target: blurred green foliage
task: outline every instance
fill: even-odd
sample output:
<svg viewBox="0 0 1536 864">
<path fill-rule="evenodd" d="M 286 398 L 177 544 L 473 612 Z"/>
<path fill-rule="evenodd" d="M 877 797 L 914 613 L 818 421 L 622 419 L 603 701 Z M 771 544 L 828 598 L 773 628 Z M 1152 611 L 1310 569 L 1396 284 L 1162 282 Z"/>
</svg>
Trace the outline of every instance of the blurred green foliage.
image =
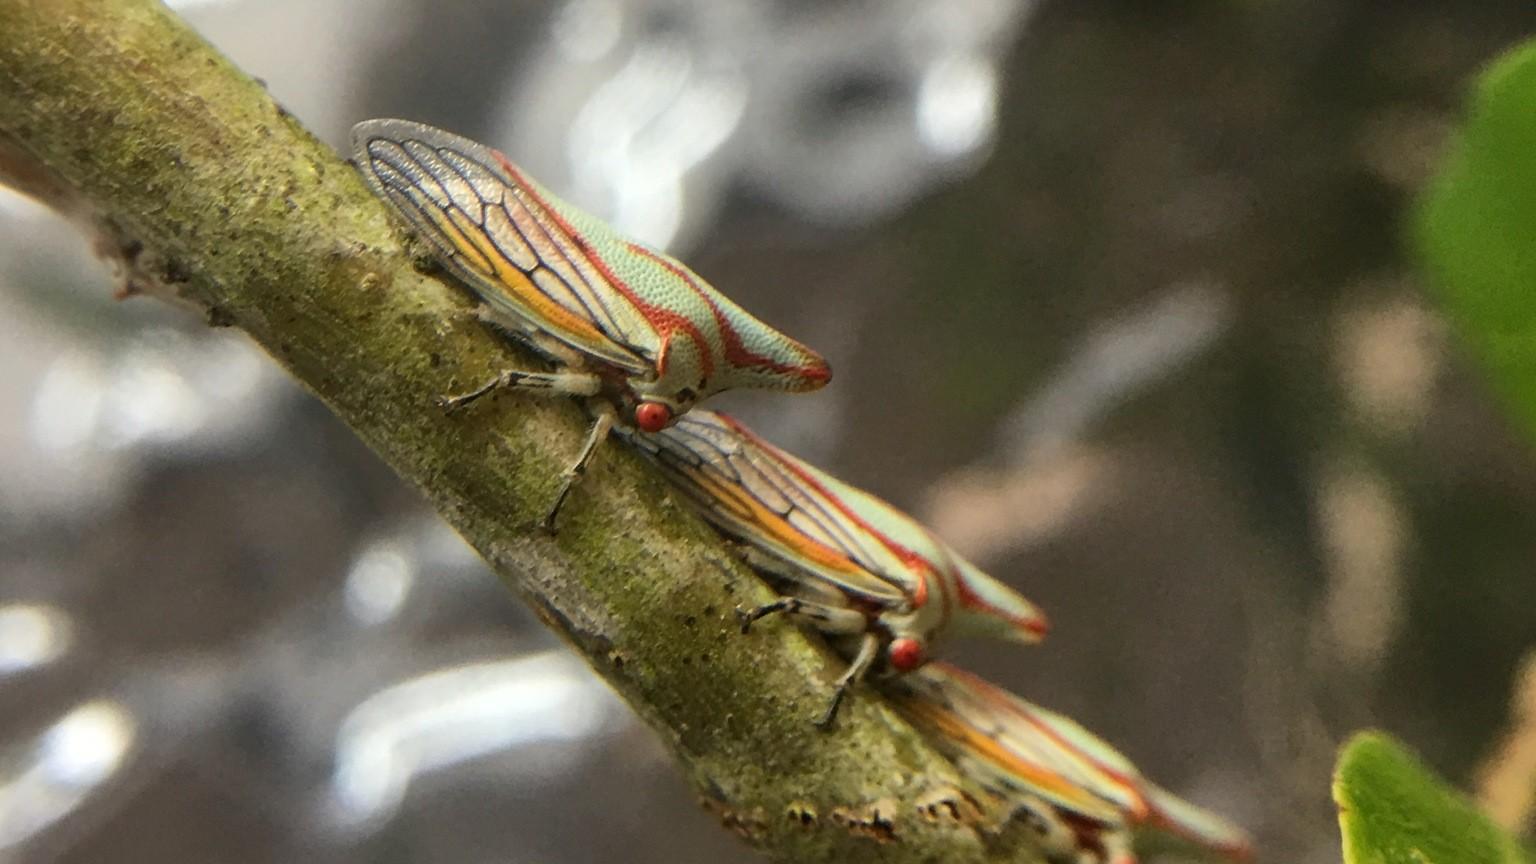
<svg viewBox="0 0 1536 864">
<path fill-rule="evenodd" d="M 1485 72 L 1478 83 L 1467 120 L 1441 172 L 1421 204 L 1416 227 L 1419 250 L 1431 272 L 1443 306 L 1466 341 L 1474 348 L 1529 435 L 1536 436 L 1536 157 L 1536 44 L 1533 40 L 1507 53 Z"/>
<path fill-rule="evenodd" d="M 1339 808 L 1345 864 L 1513 864 L 1531 861 L 1521 851 L 1517 842 L 1487 819 L 1464 797 L 1444 785 L 1404 748 L 1382 733 L 1364 732 L 1354 737 L 1342 750 L 1335 774 L 1333 795 Z"/>
</svg>

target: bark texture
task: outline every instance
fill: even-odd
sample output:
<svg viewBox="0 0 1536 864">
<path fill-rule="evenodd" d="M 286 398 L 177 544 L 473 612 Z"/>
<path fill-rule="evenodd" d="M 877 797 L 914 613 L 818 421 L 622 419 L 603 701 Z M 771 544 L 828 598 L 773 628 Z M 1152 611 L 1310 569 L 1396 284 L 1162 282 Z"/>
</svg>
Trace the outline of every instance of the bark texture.
<svg viewBox="0 0 1536 864">
<path fill-rule="evenodd" d="M 811 726 L 839 663 L 788 625 L 761 626 L 746 638 L 736 632 L 732 608 L 766 600 L 766 589 L 620 445 L 606 447 L 562 514 L 562 532 L 552 540 L 535 528 L 563 467 L 579 447 L 586 420 L 579 406 L 565 401 L 504 395 L 453 417 L 436 408 L 433 398 L 481 381 L 501 367 L 532 362 L 467 317 L 468 297 L 439 278 L 418 272 L 388 216 L 351 168 L 162 5 L 148 0 L 0 0 L 0 178 L 47 198 L 88 224 L 128 266 L 129 286 L 189 301 L 215 326 L 238 326 L 318 396 L 440 511 L 549 625 L 566 637 L 665 740 L 709 807 L 730 827 L 777 859 L 788 861 L 982 862 L 1039 860 L 1028 837 L 919 818 L 923 797 L 959 783 L 953 771 L 868 691 L 858 692 L 830 733 Z"/>
</svg>

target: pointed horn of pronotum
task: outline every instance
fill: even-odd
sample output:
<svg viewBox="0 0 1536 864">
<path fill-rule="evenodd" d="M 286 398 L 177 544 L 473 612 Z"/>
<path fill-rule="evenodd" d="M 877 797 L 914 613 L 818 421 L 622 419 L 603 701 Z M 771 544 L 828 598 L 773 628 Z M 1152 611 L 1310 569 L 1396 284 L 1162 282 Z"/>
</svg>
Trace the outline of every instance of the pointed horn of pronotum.
<svg viewBox="0 0 1536 864">
<path fill-rule="evenodd" d="M 1191 803 L 1147 781 L 1143 789 L 1151 810 L 1149 824 L 1191 843 L 1210 849 L 1235 861 L 1250 861 L 1254 854 L 1252 839 L 1240 828 L 1220 816 Z"/>
<path fill-rule="evenodd" d="M 957 634 L 1004 639 L 1029 644 L 1039 643 L 1049 633 L 1050 623 L 1043 610 L 1011 588 L 983 571 L 967 560 L 957 556 L 956 562 L 959 575 L 957 609 L 952 627 Z"/>
<path fill-rule="evenodd" d="M 749 562 L 790 599 L 742 612 L 749 623 L 771 613 L 787 614 L 804 621 L 849 647 L 850 667 L 838 680 L 839 696 L 874 666 L 899 673 L 920 667 L 927 659 L 928 647 L 946 628 L 1026 642 L 1038 641 L 1049 628 L 1044 614 L 1032 603 L 970 563 L 904 512 L 772 445 L 727 415 L 697 409 L 656 435 L 634 441 L 718 528 L 747 545 Z"/>
<path fill-rule="evenodd" d="M 624 237 L 599 219 L 555 197 L 496 150 L 443 130 L 406 120 L 378 119 L 357 124 L 352 132 L 355 159 L 367 183 L 432 248 L 440 262 L 484 304 L 486 317 L 525 341 L 561 368 L 555 372 L 506 370 L 489 377 L 485 385 L 441 401 L 450 409 L 462 408 L 498 390 L 510 388 L 607 399 L 577 460 L 568 470 L 544 524 L 553 529 L 555 513 L 613 423 L 654 433 L 668 426 L 700 400 L 734 386 L 804 392 L 824 385 L 831 378 L 826 362 L 812 350 L 747 313 L 676 259 Z"/>
<path fill-rule="evenodd" d="M 820 389 L 831 380 L 831 370 L 824 358 L 804 345 L 788 337 L 747 313 L 727 298 L 718 298 L 716 303 L 724 325 L 720 327 L 727 364 L 720 374 L 719 389 L 754 388 L 802 392 Z"/>
</svg>

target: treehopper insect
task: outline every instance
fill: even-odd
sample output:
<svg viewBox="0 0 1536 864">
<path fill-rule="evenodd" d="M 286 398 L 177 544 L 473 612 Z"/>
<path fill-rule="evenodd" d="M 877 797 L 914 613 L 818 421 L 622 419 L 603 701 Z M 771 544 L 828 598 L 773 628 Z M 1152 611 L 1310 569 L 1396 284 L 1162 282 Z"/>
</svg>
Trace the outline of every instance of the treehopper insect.
<svg viewBox="0 0 1536 864">
<path fill-rule="evenodd" d="M 545 391 L 585 398 L 595 416 L 582 450 L 565 475 L 544 524 L 552 529 L 560 506 L 615 423 L 650 433 L 662 430 L 704 398 L 735 387 L 807 392 L 829 381 L 830 369 L 820 355 L 748 314 L 675 258 L 622 236 L 600 220 L 556 198 L 492 148 L 421 123 L 378 118 L 357 124 L 352 131 L 355 160 L 367 182 L 432 247 L 439 261 L 483 303 L 482 316 L 552 361 L 557 371 L 506 370 L 477 389 L 442 400 L 449 409 L 461 408 L 502 387 Z"/>
<path fill-rule="evenodd" d="M 898 711 L 941 752 L 977 784 L 997 796 L 1004 809 L 1017 808 L 1034 821 L 1051 852 L 1075 855 L 1077 861 L 1135 864 L 1130 835 L 1135 828 L 1158 829 L 1236 862 L 1252 857 L 1251 841 L 1241 829 L 1149 782 L 1127 758 L 1073 720 L 1040 707 L 950 664 L 935 662 L 900 678 L 884 680 L 880 685 Z"/>
<path fill-rule="evenodd" d="M 777 602 L 740 612 L 744 632 L 754 620 L 779 612 L 804 620 L 844 646 L 853 659 L 835 683 L 834 696 L 817 725 L 828 725 L 850 687 L 877 666 L 901 674 L 924 664 L 930 643 L 942 632 L 998 637 L 1026 643 L 1038 642 L 1049 628 L 1044 614 L 1025 598 L 976 567 L 906 514 L 874 496 L 845 483 L 764 441 L 732 417 L 699 409 L 656 435 L 636 436 L 637 447 L 723 532 L 741 542 L 745 559 L 785 594 Z"/>
</svg>

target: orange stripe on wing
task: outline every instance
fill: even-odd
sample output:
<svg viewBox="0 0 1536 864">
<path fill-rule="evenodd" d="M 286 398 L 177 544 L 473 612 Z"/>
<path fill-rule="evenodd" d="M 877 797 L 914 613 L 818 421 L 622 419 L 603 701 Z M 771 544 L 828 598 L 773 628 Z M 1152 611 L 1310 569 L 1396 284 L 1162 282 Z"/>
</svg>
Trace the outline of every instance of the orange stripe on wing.
<svg viewBox="0 0 1536 864">
<path fill-rule="evenodd" d="M 434 208 L 419 208 L 419 212 L 432 223 L 439 238 L 445 239 L 455 252 L 463 258 L 465 266 L 489 278 L 493 278 L 495 274 L 491 264 L 485 255 L 470 242 L 468 238 L 446 211 Z M 460 217 L 467 222 L 467 217 Z"/>
<path fill-rule="evenodd" d="M 1018 729 L 1028 730 L 1051 745 L 1066 758 L 1078 764 L 1086 774 L 1096 776 L 1102 784 L 1119 790 L 1119 804 L 1134 822 L 1143 822 L 1149 814 L 1149 805 L 1141 790 L 1142 779 L 1139 774 L 1127 775 L 1123 770 L 1135 770 L 1132 765 L 1115 766 L 1095 756 L 1064 735 L 1060 730 L 1043 718 L 1049 712 L 1030 703 L 970 672 L 948 663 L 936 663 L 933 671 L 947 676 L 970 690 L 973 698 L 978 698 L 997 715 L 1009 716 Z M 1082 734 L 1092 737 L 1097 745 L 1113 749 L 1083 728 Z"/>
<path fill-rule="evenodd" d="M 524 272 L 500 254 L 492 241 L 466 216 L 457 210 L 451 210 L 452 227 L 440 220 L 435 220 L 459 253 L 489 262 L 484 275 L 492 278 L 531 310 L 540 320 L 540 328 L 557 332 L 562 331 L 576 341 L 602 342 L 608 339 L 591 322 L 573 313 L 541 291 Z"/>
<path fill-rule="evenodd" d="M 902 710 L 938 731 L 949 741 L 959 745 L 961 749 L 983 759 L 997 767 L 999 772 L 1015 779 L 1061 806 L 1070 808 L 1084 816 L 1111 824 L 1121 821 L 1120 813 L 1114 806 L 1055 772 L 1024 760 L 992 738 L 946 709 L 919 699 L 901 701 Z"/>
<path fill-rule="evenodd" d="M 921 607 L 927 600 L 928 588 L 926 574 L 934 574 L 934 563 L 886 535 L 856 513 L 846 502 L 800 466 L 796 459 L 759 436 L 728 415 L 717 414 L 722 423 L 766 453 L 807 488 L 814 491 L 844 518 L 872 537 L 917 574 L 916 586 L 912 593 L 913 608 Z M 880 574 L 870 574 L 881 579 Z M 904 591 L 906 586 L 897 586 Z"/>
<path fill-rule="evenodd" d="M 843 554 L 809 538 L 737 484 L 723 484 L 699 472 L 689 471 L 689 475 L 711 501 L 730 501 L 738 505 L 736 510 L 747 515 L 739 517 L 756 531 L 799 556 L 831 570 L 852 574 L 863 572 L 864 568 Z"/>
<path fill-rule="evenodd" d="M 511 176 L 528 199 L 539 206 L 539 214 L 560 230 L 599 274 L 622 297 L 633 306 L 658 334 L 661 343 L 656 359 L 656 373 L 665 377 L 669 341 L 674 333 L 683 332 L 697 344 L 705 381 L 713 374 L 714 359 L 702 332 L 694 322 L 679 313 L 648 302 L 623 280 L 581 233 L 538 193 L 528 178 L 499 151 L 491 150 L 501 167 Z"/>
</svg>

